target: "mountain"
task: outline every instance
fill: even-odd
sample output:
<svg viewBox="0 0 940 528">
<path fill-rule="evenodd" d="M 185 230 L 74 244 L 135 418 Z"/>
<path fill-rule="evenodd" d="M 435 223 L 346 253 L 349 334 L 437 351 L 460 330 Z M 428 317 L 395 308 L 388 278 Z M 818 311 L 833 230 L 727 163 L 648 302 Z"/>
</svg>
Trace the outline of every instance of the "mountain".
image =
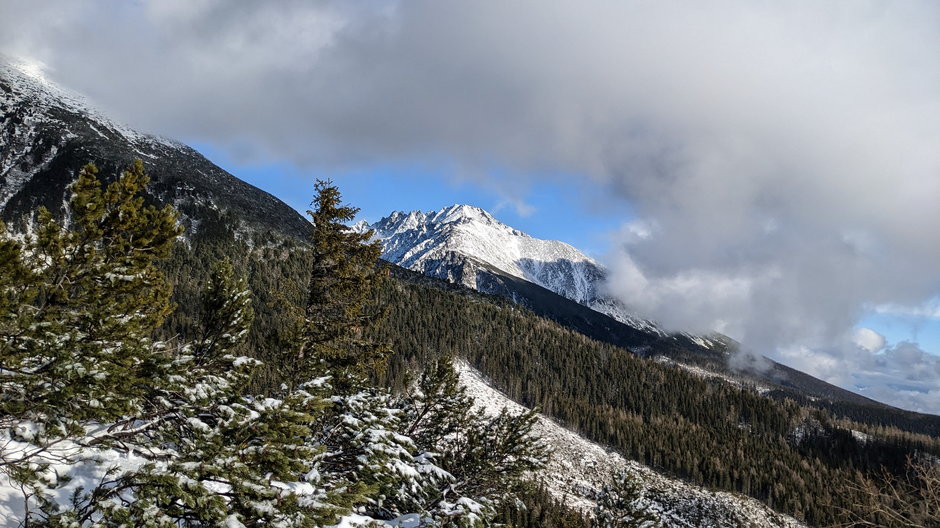
<svg viewBox="0 0 940 528">
<path fill-rule="evenodd" d="M 258 235 L 260 241 L 271 235 L 300 239 L 306 236 L 309 224 L 294 210 L 273 196 L 234 177 L 191 148 L 173 140 L 140 133 L 114 122 L 96 111 L 81 97 L 56 86 L 21 66 L 0 59 L 0 219 L 15 222 L 41 204 L 57 212 L 65 200 L 67 189 L 81 167 L 93 160 L 104 179 L 112 177 L 136 159 L 142 160 L 151 179 L 149 190 L 153 201 L 162 204 L 173 204 L 182 214 L 188 237 L 204 235 L 211 237 L 216 230 L 229 230 L 241 236 Z"/>
<path fill-rule="evenodd" d="M 502 296 L 526 307 L 538 315 L 554 320 L 587 336 L 701 375 L 752 388 L 774 396 L 850 406 L 840 411 L 851 416 L 863 414 L 859 409 L 898 410 L 765 358 L 766 369 L 742 371 L 730 368 L 728 361 L 739 345 L 722 335 L 698 336 L 684 333 L 670 334 L 632 312 L 622 303 L 604 295 L 602 284 L 607 273 L 598 263 L 569 244 L 535 238 L 500 222 L 482 208 L 468 205 L 453 205 L 437 211 L 395 212 L 373 224 L 360 222 L 353 227 L 358 231 L 374 230 L 374 238 L 383 244 L 382 259 L 418 273 L 486 293 Z M 919 427 L 920 418 L 914 418 L 913 427 Z M 401 280 L 412 280 L 399 273 Z"/>
<path fill-rule="evenodd" d="M 395 212 L 373 224 L 360 223 L 355 226 L 359 230 L 372 229 L 384 248 L 382 258 L 403 267 L 488 293 L 506 294 L 499 285 L 501 277 L 519 278 L 612 317 L 637 329 L 655 332 L 661 332 L 653 323 L 635 315 L 620 302 L 604 294 L 601 288 L 607 272 L 592 259 L 574 247 L 564 242 L 539 239 L 499 222 L 488 212 L 478 207 L 467 205 L 454 205 L 437 211 Z"/>
<path fill-rule="evenodd" d="M 227 232 L 244 241 L 265 244 L 274 239 L 302 240 L 310 226 L 297 212 L 271 195 L 230 175 L 193 149 L 178 142 L 134 131 L 96 112 L 82 97 L 64 90 L 20 67 L 0 61 L 0 218 L 12 223 L 42 204 L 55 211 L 65 201 L 66 189 L 82 166 L 93 160 L 107 179 L 134 159 L 142 159 L 152 180 L 149 192 L 154 203 L 175 205 L 182 213 L 187 237 L 212 240 Z M 667 357 L 714 371 L 724 366 L 723 354 L 713 342 L 687 336 L 669 336 L 598 291 L 605 272 L 596 262 L 564 242 L 539 240 L 501 223 L 480 208 L 457 205 L 432 213 L 395 213 L 371 226 L 386 245 L 385 259 L 420 272 L 516 300 L 542 316 L 551 318 L 589 336 L 648 356 L 659 350 L 671 350 Z M 872 402 L 800 373 L 780 367 L 772 379 L 807 397 Z M 175 300 L 182 306 L 199 299 L 181 286 Z M 678 339 L 682 346 L 662 346 Z"/>
<path fill-rule="evenodd" d="M 490 282 L 485 292 L 391 264 L 391 275 L 399 285 L 410 284 L 467 298 L 469 303 L 482 302 L 493 304 L 520 304 L 525 310 L 593 340 L 605 343 L 660 364 L 684 371 L 703 379 L 732 386 L 778 400 L 793 400 L 808 406 L 827 408 L 836 415 L 871 424 L 892 425 L 904 430 L 930 435 L 940 435 L 940 417 L 899 409 L 833 385 L 800 371 L 766 358 L 766 368 L 761 370 L 737 370 L 729 366 L 729 359 L 739 345 L 725 336 L 715 335 L 704 338 L 684 333 L 671 334 L 635 328 L 557 294 L 543 287 L 519 278 L 500 274 L 487 275 Z M 407 328 L 419 325 L 414 322 L 398 322 L 398 327 Z M 448 322 L 434 328 L 449 328 L 460 324 Z M 565 369 L 571 365 L 561 364 L 552 368 Z"/>
</svg>

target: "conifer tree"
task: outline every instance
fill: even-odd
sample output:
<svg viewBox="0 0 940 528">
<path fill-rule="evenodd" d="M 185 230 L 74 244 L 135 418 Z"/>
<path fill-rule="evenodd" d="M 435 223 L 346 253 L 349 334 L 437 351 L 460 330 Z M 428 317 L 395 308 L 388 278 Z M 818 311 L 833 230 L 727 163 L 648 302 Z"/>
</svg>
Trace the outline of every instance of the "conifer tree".
<svg viewBox="0 0 940 528">
<path fill-rule="evenodd" d="M 328 406 L 323 380 L 304 384 L 277 399 L 246 396 L 241 391 L 257 362 L 231 353 L 244 339 L 252 320 L 251 299 L 243 278 L 236 277 L 229 263 L 215 264 L 203 300 L 202 328 L 195 343 L 183 345 L 170 361 L 151 374 L 152 405 L 145 414 L 126 418 L 110 426 L 107 433 L 83 441 L 85 446 L 100 449 L 128 449 L 142 465 L 135 472 L 113 467 L 113 478 L 103 480 L 97 487 L 77 493 L 66 511 L 51 503 L 42 508 L 51 526 L 84 525 L 93 520 L 106 525 L 177 526 L 269 524 L 302 527 L 331 523 L 363 497 L 359 491 L 349 487 L 323 487 L 314 464 L 325 448 L 309 441 L 313 434 L 309 424 L 316 423 Z"/>
<path fill-rule="evenodd" d="M 622 473 L 614 477 L 613 482 L 604 487 L 597 498 L 597 507 L 595 513 L 595 526 L 602 528 L 657 528 L 663 525 L 660 519 L 643 501 L 643 493 L 637 478 L 627 473 Z"/>
<path fill-rule="evenodd" d="M 236 277 L 230 260 L 224 260 L 213 264 L 209 282 L 202 297 L 202 330 L 193 346 L 193 355 L 200 361 L 230 353 L 246 338 L 254 317 L 254 312 L 251 302 L 251 295 L 245 277 Z"/>
<path fill-rule="evenodd" d="M 432 497 L 428 508 L 434 517 L 458 525 L 471 525 L 474 519 L 482 521 L 492 518 L 503 501 L 509 500 L 524 483 L 526 475 L 543 467 L 548 457 L 548 446 L 532 432 L 539 414 L 533 410 L 514 415 L 504 408 L 494 416 L 489 416 L 480 408 L 474 409 L 474 402 L 461 384 L 451 357 L 442 357 L 430 364 L 422 374 L 415 391 L 406 402 L 406 433 L 413 438 L 422 455 L 431 458 L 450 476 Z"/>
<path fill-rule="evenodd" d="M 182 231 L 173 208 L 145 206 L 139 194 L 148 182 L 139 160 L 126 170 L 119 179 L 103 189 L 92 164 L 83 168 L 71 189 L 72 193 L 68 206 L 69 229 L 60 225 L 46 208 L 39 209 L 36 230 L 20 244 L 4 233 L 1 250 L 4 298 L 0 303 L 0 333 L 0 388 L 5 396 L 0 402 L 0 412 L 6 416 L 29 417 L 49 425 L 66 426 L 79 420 L 96 419 L 105 421 L 137 411 L 146 392 L 144 380 L 150 373 L 151 334 L 171 308 L 171 289 L 155 263 L 168 255 L 173 242 Z"/>
<path fill-rule="evenodd" d="M 409 512 L 424 512 L 430 497 L 434 496 L 437 486 L 449 482 L 449 475 L 434 464 L 430 457 L 419 454 L 414 441 L 402 432 L 402 413 L 387 390 L 376 388 L 363 388 L 352 395 L 334 395 L 331 411 L 323 422 L 312 427 L 318 433 L 317 442 L 326 449 L 317 460 L 316 470 L 332 483 L 332 487 L 346 487 L 359 490 L 363 495 L 358 510 L 378 518 L 390 519 Z"/>
<path fill-rule="evenodd" d="M 356 232 L 346 225 L 359 210 L 343 203 L 338 188 L 330 181 L 318 180 L 315 186 L 316 195 L 312 205 L 316 208 L 308 212 L 312 221 L 311 243 L 312 261 L 309 276 L 308 292 L 300 334 L 298 356 L 289 362 L 287 378 L 295 384 L 319 373 L 328 372 L 334 377 L 334 388 L 341 389 L 352 380 L 382 366 L 390 350 L 387 344 L 374 342 L 363 337 L 363 330 L 381 318 L 382 313 L 368 305 L 384 276 L 383 272 L 376 268 L 381 251 L 379 242 L 369 242 L 373 232 Z"/>
</svg>

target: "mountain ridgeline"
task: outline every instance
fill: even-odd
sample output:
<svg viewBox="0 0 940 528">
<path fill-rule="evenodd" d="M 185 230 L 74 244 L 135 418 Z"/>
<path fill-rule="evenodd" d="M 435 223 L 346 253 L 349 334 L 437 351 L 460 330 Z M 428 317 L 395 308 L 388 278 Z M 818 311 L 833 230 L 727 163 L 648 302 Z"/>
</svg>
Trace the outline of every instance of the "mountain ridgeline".
<svg viewBox="0 0 940 528">
<path fill-rule="evenodd" d="M 502 296 L 522 305 L 538 315 L 552 319 L 587 336 L 628 350 L 637 355 L 704 369 L 710 374 L 734 379 L 783 396 L 876 407 L 886 406 L 765 358 L 768 367 L 759 371 L 739 371 L 729 367 L 729 358 L 737 349 L 737 343 L 722 335 L 698 336 L 682 333 L 670 334 L 634 312 L 621 302 L 604 295 L 603 283 L 607 273 L 598 263 L 566 243 L 538 239 L 501 223 L 483 209 L 467 205 L 455 205 L 431 212 L 396 212 L 372 224 L 360 223 L 354 227 L 359 230 L 372 229 L 384 246 L 383 259 L 408 269 L 483 292 Z"/>
<path fill-rule="evenodd" d="M 383 259 L 409 269 L 485 292 L 512 295 L 512 290 L 501 287 L 499 277 L 505 276 L 517 278 L 542 287 L 639 329 L 658 332 L 654 324 L 638 316 L 620 302 L 604 294 L 601 287 L 606 273 L 596 262 L 575 248 L 563 242 L 537 239 L 501 223 L 485 210 L 470 205 L 455 205 L 431 212 L 412 211 L 408 213 L 396 212 L 371 225 L 361 222 L 354 227 L 360 230 L 371 229 L 384 246 Z"/>
<path fill-rule="evenodd" d="M 846 391 L 777 363 L 764 373 L 740 373 L 727 367 L 736 343 L 722 336 L 670 335 L 602 292 L 603 268 L 568 244 L 539 240 L 504 225 L 481 209 L 458 205 L 433 213 L 395 213 L 375 224 L 355 226 L 360 230 L 374 229 L 391 277 L 373 299 L 388 308 L 387 320 L 369 331 L 369 336 L 392 343 L 394 351 L 386 370 L 374 373 L 375 380 L 400 391 L 412 385 L 422 368 L 443 355 L 464 358 L 503 392 L 524 405 L 536 407 L 570 429 L 672 477 L 703 486 L 745 494 L 814 526 L 841 522 L 862 500 L 853 486 L 883 470 L 900 475 L 909 456 L 940 456 L 940 417 L 899 410 Z M 210 276 L 209 263 L 226 257 L 237 272 L 246 275 L 255 317 L 242 351 L 271 362 L 293 335 L 292 322 L 305 301 L 304 285 L 310 262 L 309 222 L 280 200 L 235 178 L 192 149 L 176 142 L 135 133 L 92 112 L 79 100 L 10 66 L 0 66 L 0 216 L 10 225 L 21 225 L 38 204 L 62 215 L 69 187 L 84 163 L 94 162 L 109 176 L 140 158 L 152 180 L 146 200 L 179 208 L 187 233 L 165 266 L 177 308 L 159 331 L 161 339 L 193 334 L 200 317 L 200 288 Z M 529 491 L 530 505 L 550 512 L 560 527 L 587 523 L 536 487 Z M 273 390 L 283 381 L 271 368 L 255 374 L 252 390 Z M 520 527 L 527 515 L 509 507 L 503 518 Z"/>
<path fill-rule="evenodd" d="M 188 238 L 198 237 L 215 238 L 226 230 L 248 236 L 285 236 L 303 240 L 308 234 L 308 223 L 291 208 L 271 195 L 231 175 L 188 146 L 172 140 L 138 133 L 97 114 L 79 97 L 68 93 L 0 60 L 0 220 L 17 221 L 40 205 L 59 212 L 67 198 L 67 187 L 85 164 L 94 161 L 105 178 L 112 178 L 136 159 L 142 160 L 151 182 L 147 190 L 154 201 L 172 205 L 181 212 Z"/>
</svg>

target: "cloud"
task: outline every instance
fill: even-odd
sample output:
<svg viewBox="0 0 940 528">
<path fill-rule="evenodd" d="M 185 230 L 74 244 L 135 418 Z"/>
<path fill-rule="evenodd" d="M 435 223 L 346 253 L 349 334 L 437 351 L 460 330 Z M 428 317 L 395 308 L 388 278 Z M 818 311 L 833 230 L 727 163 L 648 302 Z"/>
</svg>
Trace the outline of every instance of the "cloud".
<svg viewBox="0 0 940 528">
<path fill-rule="evenodd" d="M 873 330 L 868 328 L 858 328 L 853 335 L 853 343 L 860 348 L 869 352 L 875 352 L 880 350 L 886 346 L 886 340 L 884 336 Z"/>
<path fill-rule="evenodd" d="M 536 212 L 537 208 L 534 206 L 521 200 L 509 198 L 505 198 L 495 205 L 490 212 L 494 214 L 508 207 L 512 208 L 518 216 L 525 218 L 530 216 Z"/>
<path fill-rule="evenodd" d="M 418 159 L 454 162 L 494 186 L 488 170 L 496 165 L 512 175 L 577 174 L 629 202 L 645 231 L 625 232 L 611 256 L 611 291 L 664 324 L 685 329 L 725 329 L 754 352 L 785 360 L 791 350 L 806 350 L 806 371 L 823 374 L 830 362 L 852 361 L 843 351 L 847 334 L 868 306 L 919 306 L 940 292 L 940 119 L 940 61 L 940 6 L 931 1 L 832 3 L 640 1 L 543 2 L 535 1 L 280 2 L 234 3 L 213 0 L 60 2 L 5 2 L 0 9 L 0 48 L 44 63 L 51 77 L 90 96 L 105 109 L 142 128 L 180 138 L 228 146 L 241 156 L 279 159 L 317 168 Z"/>
<path fill-rule="evenodd" d="M 872 311 L 877 314 L 894 315 L 927 319 L 940 319 L 940 298 L 934 297 L 919 305 L 914 306 L 892 303 L 875 306 Z"/>
<path fill-rule="evenodd" d="M 888 402 L 899 407 L 926 413 L 940 414 L 940 357 L 927 353 L 915 343 L 906 342 L 885 346 L 883 337 L 867 329 L 862 329 L 853 336 L 855 343 L 846 342 L 841 346 L 822 351 L 801 346 L 787 347 L 780 350 L 780 359 L 797 369 L 814 372 L 820 378 L 831 383 L 854 390 L 872 399 Z"/>
</svg>

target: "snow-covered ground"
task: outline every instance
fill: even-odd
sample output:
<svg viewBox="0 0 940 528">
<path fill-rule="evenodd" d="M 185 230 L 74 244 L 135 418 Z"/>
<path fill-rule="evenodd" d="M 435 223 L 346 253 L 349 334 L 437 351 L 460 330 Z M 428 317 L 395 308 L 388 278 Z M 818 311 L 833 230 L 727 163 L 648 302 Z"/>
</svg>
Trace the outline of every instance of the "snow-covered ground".
<svg viewBox="0 0 940 528">
<path fill-rule="evenodd" d="M 793 518 L 773 511 L 755 499 L 729 492 L 713 491 L 668 478 L 637 462 L 624 459 L 621 455 L 585 439 L 544 416 L 540 416 L 535 432 L 553 446 L 554 452 L 548 465 L 538 477 L 543 479 L 549 491 L 570 506 L 586 512 L 592 511 L 596 505 L 592 497 L 618 473 L 625 472 L 641 483 L 642 503 L 660 516 L 665 527 L 701 528 L 750 527 L 782 527 L 793 528 L 806 526 Z M 512 412 L 521 412 L 526 409 L 489 385 L 479 373 L 464 363 L 458 363 L 457 368 L 463 385 L 479 406 L 488 413 L 495 414 L 505 407 Z"/>
<path fill-rule="evenodd" d="M 666 527 L 721 527 L 742 526 L 794 528 L 804 526 L 792 518 L 772 511 L 754 499 L 731 493 L 711 491 L 666 477 L 634 461 L 626 460 L 621 456 L 566 429 L 545 416 L 539 416 L 535 432 L 552 447 L 553 453 L 547 466 L 537 477 L 542 479 L 551 493 L 572 507 L 588 513 L 596 506 L 593 496 L 618 473 L 625 472 L 639 482 L 642 496 L 641 503 L 660 516 Z M 41 472 L 51 486 L 57 480 L 61 486 L 53 486 L 51 500 L 67 508 L 72 495 L 79 488 L 91 489 L 104 478 L 107 470 L 129 471 L 140 467 L 147 460 L 131 451 L 89 448 L 92 439 L 106 431 L 104 427 L 88 428 L 84 439 L 59 443 L 35 460 L 38 466 L 48 464 Z M 524 408 L 488 384 L 480 374 L 464 363 L 458 363 L 457 368 L 463 385 L 478 407 L 493 415 L 505 407 L 514 413 L 524 412 Z M 23 520 L 27 496 L 0 471 L 0 526 L 16 526 Z M 17 458 L 33 447 L 29 440 L 35 432 L 24 425 L 0 438 L 5 456 Z M 420 525 L 418 515 L 407 515 L 392 521 L 378 521 L 358 515 L 343 517 L 337 527 L 382 526 L 405 528 Z"/>
<path fill-rule="evenodd" d="M 88 446 L 99 435 L 105 433 L 107 427 L 89 427 L 84 438 L 65 440 L 55 443 L 46 449 L 41 449 L 30 442 L 39 429 L 31 423 L 21 423 L 11 430 L 0 430 L 0 454 L 5 462 L 27 458 L 32 459 L 34 469 L 39 477 L 46 482 L 50 501 L 67 510 L 76 491 L 93 489 L 108 477 L 110 470 L 134 471 L 149 461 L 131 450 L 103 449 Z M 19 526 L 25 517 L 27 507 L 35 509 L 35 501 L 31 500 L 28 492 L 10 480 L 8 474 L 0 470 L 0 526 Z"/>
</svg>

